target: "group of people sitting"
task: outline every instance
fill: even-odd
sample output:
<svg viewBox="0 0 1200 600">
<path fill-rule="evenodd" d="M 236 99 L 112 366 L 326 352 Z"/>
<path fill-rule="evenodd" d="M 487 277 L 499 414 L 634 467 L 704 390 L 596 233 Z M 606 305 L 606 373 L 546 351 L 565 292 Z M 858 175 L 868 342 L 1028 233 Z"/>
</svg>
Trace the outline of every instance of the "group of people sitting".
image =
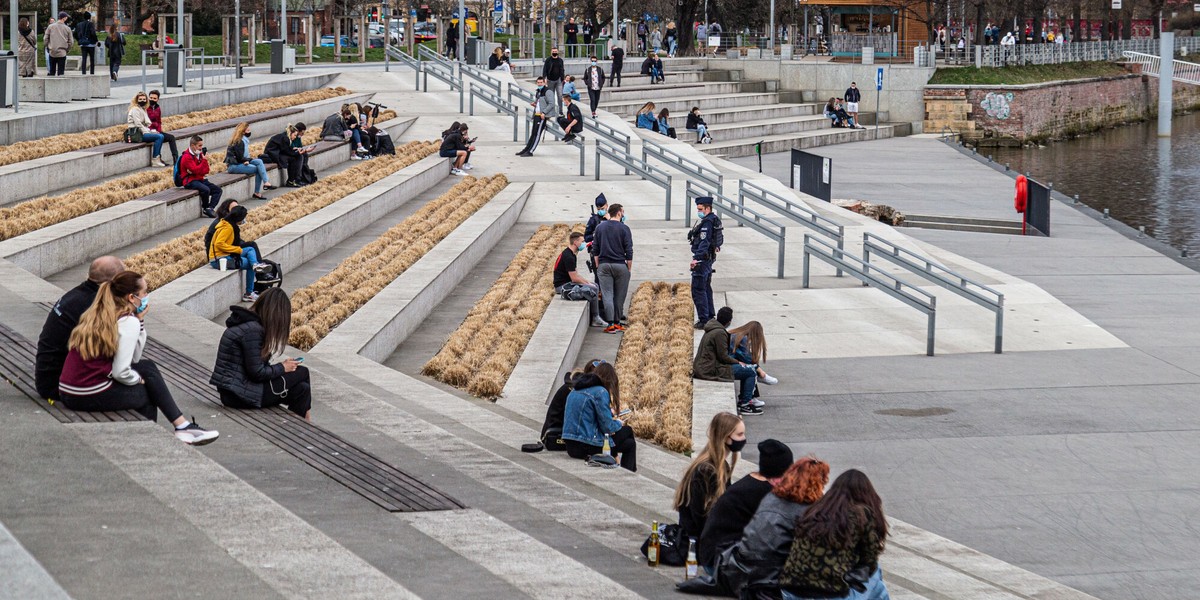
<svg viewBox="0 0 1200 600">
<path fill-rule="evenodd" d="M 665 81 L 665 73 L 663 63 L 657 51 L 650 51 L 641 66 L 641 74 L 649 76 L 651 84 L 661 83 Z"/>
<path fill-rule="evenodd" d="M 824 108 L 824 116 L 831 120 L 833 127 L 841 128 L 862 129 L 866 129 L 857 123 L 853 115 L 846 111 L 846 106 L 841 98 L 831 97 Z"/>
<path fill-rule="evenodd" d="M 636 128 L 647 129 L 674 139 L 677 138 L 676 131 L 669 123 L 670 111 L 665 107 L 655 114 L 656 105 L 652 102 L 647 102 L 637 112 L 635 118 Z M 708 130 L 708 126 L 703 118 L 699 107 L 695 106 L 688 112 L 685 128 L 690 131 L 695 131 L 697 136 L 697 143 L 707 144 L 713 142 Z"/>
<path fill-rule="evenodd" d="M 704 324 L 704 333 L 696 350 L 693 365 L 693 378 L 716 381 L 736 381 L 738 385 L 737 410 L 740 415 L 761 415 L 765 404 L 759 397 L 758 384 L 774 385 L 778 383 L 778 379 L 769 375 L 762 367 L 767 358 L 767 346 L 763 326 L 757 321 L 752 321 L 731 330 L 727 329 L 733 320 L 733 309 L 726 306 L 718 310 L 715 317 Z"/>
<path fill-rule="evenodd" d="M 442 132 L 442 142 L 440 147 L 439 156 L 454 160 L 450 173 L 457 176 L 465 176 L 466 172 L 474 168 L 469 162 L 471 154 L 475 151 L 474 143 L 476 138 L 469 137 L 469 126 L 464 122 L 453 122 L 449 129 Z"/>
<path fill-rule="evenodd" d="M 812 455 L 795 461 L 789 446 L 771 438 L 758 443 L 759 469 L 733 483 L 732 475 L 747 440 L 743 420 L 730 412 L 714 415 L 707 429 L 708 442 L 690 463 L 675 491 L 674 506 L 679 514 L 678 537 L 669 541 L 681 553 L 694 543 L 701 576 L 678 585 L 682 592 L 759 599 L 785 599 L 840 598 L 884 600 L 888 597 L 878 562 L 889 532 L 880 497 L 866 475 L 854 468 L 844 472 L 827 488 L 831 467 Z"/>
<path fill-rule="evenodd" d="M 38 339 L 34 369 L 37 394 L 79 412 L 133 410 L 155 422 L 159 411 L 173 424 L 175 438 L 190 445 L 204 445 L 216 440 L 220 432 L 201 427 L 195 420 L 184 417 L 156 364 L 143 356 L 147 341 L 145 318 L 149 307 L 148 286 L 142 274 L 126 270 L 120 258 L 106 255 L 91 262 L 87 280 L 67 293 L 51 308 Z M 237 408 L 260 408 L 283 405 L 304 418 L 311 419 L 311 391 L 308 372 L 296 358 L 272 363 L 285 349 L 291 326 L 291 303 L 282 288 L 270 288 L 248 308 L 232 305 L 210 381 L 216 388 L 224 405 Z"/>
<path fill-rule="evenodd" d="M 339 111 L 326 118 L 323 124 L 321 135 L 323 140 L 336 142 L 349 141 L 353 143 L 350 160 L 361 160 L 373 158 L 372 150 L 368 146 L 374 147 L 374 136 L 371 132 L 374 127 L 369 110 L 365 112 L 359 103 L 349 103 L 342 105 Z"/>
</svg>

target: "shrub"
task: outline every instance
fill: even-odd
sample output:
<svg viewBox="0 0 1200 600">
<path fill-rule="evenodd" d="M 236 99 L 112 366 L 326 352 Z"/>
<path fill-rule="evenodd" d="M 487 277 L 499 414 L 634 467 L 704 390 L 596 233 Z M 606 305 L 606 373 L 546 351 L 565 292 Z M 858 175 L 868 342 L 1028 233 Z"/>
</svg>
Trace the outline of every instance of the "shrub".
<svg viewBox="0 0 1200 600">
<path fill-rule="evenodd" d="M 583 225 L 570 226 L 560 224 L 540 226 L 482 298 L 475 304 L 462 323 L 451 335 L 440 351 L 423 366 L 422 373 L 468 392 L 478 397 L 494 399 L 500 395 L 511 373 L 554 295 L 552 266 L 555 257 L 563 250 L 570 230 L 583 231 Z"/>
<path fill-rule="evenodd" d="M 251 241 L 323 208 L 436 152 L 441 143 L 433 141 L 417 141 L 408 143 L 397 149 L 397 154 L 359 163 L 343 171 L 326 177 L 311 185 L 284 194 L 251 211 L 246 224 L 241 230 L 243 240 Z M 125 260 L 126 266 L 143 274 L 151 291 L 207 263 L 206 253 L 203 247 L 203 236 L 208 226 L 133 255 Z"/>
<path fill-rule="evenodd" d="M 440 196 L 344 260 L 333 270 L 313 283 L 295 292 L 292 298 L 292 330 L 289 343 L 303 350 L 310 350 L 332 330 L 374 297 L 507 186 L 507 178 L 502 174 L 478 179 L 467 177 Z"/>
<path fill-rule="evenodd" d="M 634 293 L 628 318 L 629 326 L 623 334 L 615 365 L 621 382 L 622 406 L 634 409 L 627 422 L 639 439 L 651 440 L 673 451 L 686 453 L 692 449 L 692 382 L 691 373 L 694 339 L 692 318 L 693 312 L 689 283 L 644 282 Z"/>
<path fill-rule="evenodd" d="M 168 131 L 275 110 L 301 104 L 332 98 L 349 94 L 350 90 L 339 88 L 322 88 L 301 93 L 226 106 L 179 115 L 164 117 L 163 128 Z M 46 138 L 19 142 L 5 146 L 0 146 L 0 166 L 21 162 L 120 141 L 127 126 L 122 124 L 101 129 L 76 133 L 54 135 Z"/>
</svg>

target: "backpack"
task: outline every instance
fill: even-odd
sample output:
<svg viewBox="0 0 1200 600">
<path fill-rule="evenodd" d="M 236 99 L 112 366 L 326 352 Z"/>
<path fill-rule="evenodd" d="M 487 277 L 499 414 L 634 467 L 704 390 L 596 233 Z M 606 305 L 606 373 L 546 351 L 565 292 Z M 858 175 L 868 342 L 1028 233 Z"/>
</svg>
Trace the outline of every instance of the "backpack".
<svg viewBox="0 0 1200 600">
<path fill-rule="evenodd" d="M 255 267 L 256 277 L 254 291 L 260 294 L 270 288 L 282 285 L 283 277 L 281 267 L 278 263 L 262 257 L 259 265 Z"/>
<path fill-rule="evenodd" d="M 184 153 L 181 153 L 174 162 L 173 171 L 173 182 L 176 187 L 183 187 L 183 175 L 180 163 Z"/>
<path fill-rule="evenodd" d="M 373 154 L 377 156 L 384 155 L 395 155 L 395 148 L 390 136 L 386 131 L 380 130 L 377 135 Z"/>
<path fill-rule="evenodd" d="M 318 178 L 314 170 L 306 165 L 302 168 L 298 183 L 309 184 L 317 183 Z"/>
<path fill-rule="evenodd" d="M 713 225 L 712 236 L 710 243 L 713 250 L 713 255 L 715 259 L 715 253 L 719 251 L 723 245 L 723 225 L 721 220 L 714 212 L 715 220 Z"/>
</svg>

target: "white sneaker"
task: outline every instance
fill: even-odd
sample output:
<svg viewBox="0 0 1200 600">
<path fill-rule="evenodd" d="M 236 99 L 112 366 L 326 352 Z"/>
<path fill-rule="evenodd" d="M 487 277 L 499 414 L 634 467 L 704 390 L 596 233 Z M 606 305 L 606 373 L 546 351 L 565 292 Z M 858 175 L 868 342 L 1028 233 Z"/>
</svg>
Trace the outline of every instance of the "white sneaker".
<svg viewBox="0 0 1200 600">
<path fill-rule="evenodd" d="M 257 292 L 250 292 L 242 295 L 241 302 L 248 302 L 252 303 L 257 300 L 258 296 L 259 296 Z"/>
<path fill-rule="evenodd" d="M 199 426 L 196 422 L 192 421 L 185 429 L 176 429 L 174 433 L 177 439 L 187 444 L 197 446 L 204 445 L 216 440 L 220 435 L 218 431 L 214 430 L 207 430 Z"/>
<path fill-rule="evenodd" d="M 778 379 L 768 374 L 757 378 L 758 382 L 763 384 L 770 385 L 774 385 L 778 383 Z"/>
<path fill-rule="evenodd" d="M 469 163 L 465 163 L 462 167 L 461 169 L 466 171 L 473 170 L 474 166 Z"/>
<path fill-rule="evenodd" d="M 755 398 L 748 403 L 755 408 L 761 408 L 765 406 L 765 402 L 759 399 Z"/>
<path fill-rule="evenodd" d="M 155 157 L 151 162 L 151 167 L 157 167 L 161 168 L 170 166 L 164 161 L 159 157 Z"/>
<path fill-rule="evenodd" d="M 350 160 L 355 161 L 360 161 L 364 159 L 360 156 L 356 154 L 353 154 L 350 156 Z"/>
</svg>

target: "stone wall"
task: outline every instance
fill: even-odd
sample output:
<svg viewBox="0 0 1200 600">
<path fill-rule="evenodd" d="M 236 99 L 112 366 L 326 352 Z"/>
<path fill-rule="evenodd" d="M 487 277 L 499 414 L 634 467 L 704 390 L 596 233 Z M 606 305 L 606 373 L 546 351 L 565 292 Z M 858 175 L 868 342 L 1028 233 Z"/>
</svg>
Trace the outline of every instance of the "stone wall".
<svg viewBox="0 0 1200 600">
<path fill-rule="evenodd" d="M 927 86 L 924 96 L 926 111 L 925 132 L 937 133 L 947 127 L 969 138 L 993 141 L 997 143 L 1035 141 L 1066 138 L 1103 128 L 1155 117 L 1157 113 L 1158 83 L 1156 79 L 1138 74 L 1017 86 Z M 1174 89 L 1174 108 L 1178 111 L 1200 108 L 1200 86 L 1176 83 Z"/>
</svg>

